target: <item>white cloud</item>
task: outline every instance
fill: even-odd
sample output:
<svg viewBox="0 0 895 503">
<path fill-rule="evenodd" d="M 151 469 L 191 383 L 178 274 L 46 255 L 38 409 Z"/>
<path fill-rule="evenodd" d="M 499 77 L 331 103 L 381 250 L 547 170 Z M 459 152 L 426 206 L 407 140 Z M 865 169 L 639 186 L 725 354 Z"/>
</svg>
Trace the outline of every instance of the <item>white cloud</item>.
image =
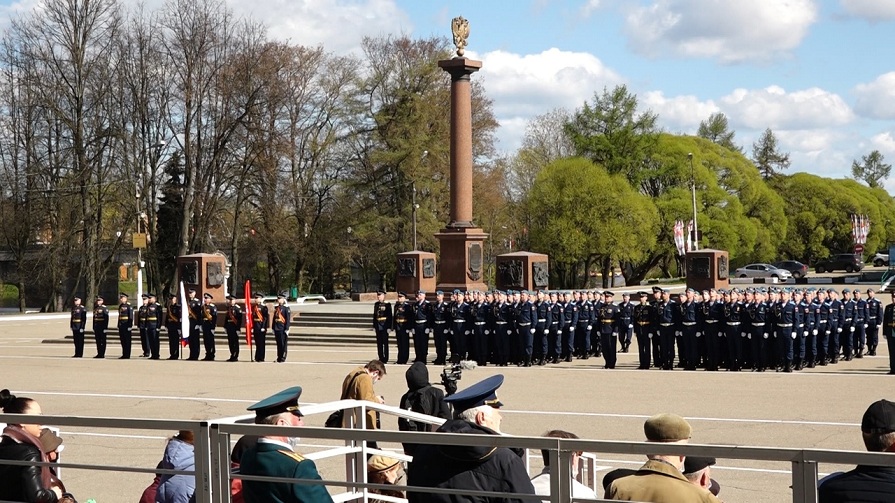
<svg viewBox="0 0 895 503">
<path fill-rule="evenodd" d="M 673 133 L 686 131 L 695 132 L 700 122 L 707 119 L 711 114 L 719 111 L 717 105 L 711 100 L 704 102 L 691 95 L 671 97 L 666 97 L 662 91 L 650 91 L 639 95 L 639 108 L 643 110 L 650 109 L 658 115 L 662 126 L 669 132 Z"/>
<path fill-rule="evenodd" d="M 882 22 L 895 19 L 895 3 L 891 0 L 840 0 L 841 6 L 849 15 L 860 18 L 872 23 L 877 22 Z"/>
<path fill-rule="evenodd" d="M 622 82 L 622 78 L 592 54 L 563 51 L 553 48 L 537 54 L 521 55 L 498 50 L 481 55 L 483 66 L 480 72 L 489 97 L 493 100 L 494 112 L 501 125 L 501 149 L 505 151 L 513 150 L 520 145 L 527 120 L 556 108 L 574 109 L 580 107 L 597 92 L 601 92 L 604 87 L 611 87 Z"/>
<path fill-rule="evenodd" d="M 890 165 L 895 159 L 895 147 L 895 135 L 891 130 L 874 135 L 870 140 L 870 150 L 878 150 L 886 157 L 890 159 L 889 161 Z"/>
<path fill-rule="evenodd" d="M 580 13 L 583 18 L 588 18 L 596 11 L 600 8 L 601 4 L 601 0 L 586 0 L 584 4 L 580 9 Z"/>
<path fill-rule="evenodd" d="M 878 76 L 874 81 L 864 84 L 859 84 L 855 87 L 854 92 L 856 96 L 855 109 L 858 113 L 876 119 L 895 119 L 895 72 L 891 72 Z"/>
<path fill-rule="evenodd" d="M 853 120 L 854 114 L 847 104 L 836 94 L 814 87 L 789 93 L 779 86 L 771 86 L 764 89 L 756 90 L 737 89 L 720 99 L 720 109 L 726 114 L 733 124 L 755 129 L 765 128 L 797 130 L 846 125 Z"/>
<path fill-rule="evenodd" d="M 726 63 L 732 63 L 749 60 L 764 60 L 773 59 L 797 47 L 817 18 L 817 6 L 814 0 L 754 0 L 737 2 L 713 0 L 653 0 L 650 5 L 633 8 L 627 15 L 626 28 L 629 46 L 639 53 L 654 57 L 670 55 L 714 58 Z"/>
</svg>

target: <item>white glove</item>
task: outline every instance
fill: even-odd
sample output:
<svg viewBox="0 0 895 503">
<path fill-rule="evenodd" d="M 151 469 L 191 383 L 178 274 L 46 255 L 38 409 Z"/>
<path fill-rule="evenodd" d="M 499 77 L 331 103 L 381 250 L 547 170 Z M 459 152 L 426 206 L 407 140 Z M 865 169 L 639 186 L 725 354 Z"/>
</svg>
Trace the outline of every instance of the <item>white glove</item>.
<svg viewBox="0 0 895 503">
<path fill-rule="evenodd" d="M 485 331 L 484 329 L 484 334 L 487 335 L 491 332 L 490 331 L 486 329 Z"/>
<path fill-rule="evenodd" d="M 837 333 L 841 333 L 842 332 L 842 328 L 841 327 L 837 327 Z"/>
<path fill-rule="evenodd" d="M 628 327 L 629 329 L 633 329 L 634 325 L 633 327 L 633 324 L 629 324 Z"/>
<path fill-rule="evenodd" d="M 698 331 L 697 331 L 695 335 L 698 338 L 702 336 L 702 333 Z"/>
<path fill-rule="evenodd" d="M 746 333 L 747 332 L 741 332 L 741 337 L 747 337 L 748 334 L 749 338 L 751 338 L 751 335 Z"/>
<path fill-rule="evenodd" d="M 618 333 L 617 332 L 613 332 L 612 335 L 613 337 L 617 337 L 618 335 Z"/>
<path fill-rule="evenodd" d="M 652 339 L 654 335 L 653 333 L 648 333 L 647 335 L 649 339 Z"/>
<path fill-rule="evenodd" d="M 574 332 L 575 328 L 573 325 L 572 327 L 570 327 L 569 331 L 572 332 Z"/>
<path fill-rule="evenodd" d="M 717 335 L 719 337 L 725 337 L 723 336 L 727 335 L 722 332 L 718 332 Z"/>
<path fill-rule="evenodd" d="M 84 333 L 84 329 L 82 327 L 80 330 L 80 333 Z"/>
<path fill-rule="evenodd" d="M 794 340 L 797 336 L 797 334 L 796 333 L 792 333 L 791 336 L 792 339 Z"/>
<path fill-rule="evenodd" d="M 855 330 L 855 327 L 851 326 L 853 327 L 849 327 L 849 331 L 852 332 L 856 331 Z"/>
<path fill-rule="evenodd" d="M 590 330 L 588 331 L 592 330 L 592 325 L 588 325 L 587 328 L 587 330 Z"/>
<path fill-rule="evenodd" d="M 534 334 L 536 331 L 536 329 L 530 329 L 530 333 Z"/>
<path fill-rule="evenodd" d="M 543 332 L 545 334 L 549 334 L 549 329 L 544 329 Z"/>
<path fill-rule="evenodd" d="M 266 334 L 267 329 L 265 328 L 264 328 L 261 330 L 262 334 Z"/>
<path fill-rule="evenodd" d="M 763 336 L 764 339 L 768 339 L 769 338 L 769 334 L 768 333 L 764 333 Z"/>
<path fill-rule="evenodd" d="M 750 332 L 749 334 L 746 334 L 747 339 L 751 340 L 752 336 Z M 767 334 L 764 335 L 767 336 Z"/>
<path fill-rule="evenodd" d="M 805 337 L 807 337 L 809 333 L 807 330 L 805 331 L 804 331 L 802 336 Z"/>
<path fill-rule="evenodd" d="M 682 333 L 681 331 L 675 331 L 675 336 L 679 337 L 683 334 Z"/>
<path fill-rule="evenodd" d="M 818 331 L 817 329 L 813 329 L 812 331 L 812 335 L 816 336 L 817 334 L 818 336 Z"/>
<path fill-rule="evenodd" d="M 467 330 L 463 333 L 466 335 L 470 335 L 472 332 L 469 330 Z"/>
<path fill-rule="evenodd" d="M 865 323 L 863 326 L 865 329 L 868 328 L 868 324 Z"/>
<path fill-rule="evenodd" d="M 285 335 L 287 336 L 289 335 L 289 331 L 287 331 L 289 330 L 285 331 Z"/>
</svg>

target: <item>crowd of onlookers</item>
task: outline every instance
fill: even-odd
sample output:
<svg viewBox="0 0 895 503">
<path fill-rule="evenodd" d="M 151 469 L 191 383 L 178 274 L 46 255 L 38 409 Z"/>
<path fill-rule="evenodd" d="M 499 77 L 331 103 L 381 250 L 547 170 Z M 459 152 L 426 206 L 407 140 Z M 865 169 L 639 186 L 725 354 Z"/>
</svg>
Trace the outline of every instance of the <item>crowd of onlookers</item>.
<svg viewBox="0 0 895 503">
<path fill-rule="evenodd" d="M 571 498 L 597 499 L 597 492 L 577 480 L 582 452 L 571 452 L 570 480 L 555 485 L 551 480 L 551 451 L 542 451 L 544 470 L 531 478 L 525 467 L 522 450 L 499 447 L 487 443 L 477 446 L 459 444 L 404 444 L 404 453 L 414 458 L 407 466 L 398 458 L 380 454 L 369 457 L 367 467 L 370 493 L 428 503 L 485 500 L 462 496 L 466 490 L 499 493 L 486 500 L 490 502 L 540 501 L 549 496 L 554 487 L 566 483 Z M 647 419 L 643 426 L 645 441 L 661 445 L 639 469 L 615 469 L 603 475 L 602 486 L 604 499 L 649 502 L 719 502 L 720 485 L 712 476 L 713 458 L 668 454 L 670 445 L 690 442 L 692 427 L 682 416 L 662 412 Z M 283 435 L 242 436 L 231 453 L 231 497 L 233 502 L 333 502 L 314 462 L 295 451 L 299 438 Z M 496 394 L 504 377 L 498 374 L 447 396 L 429 382 L 425 364 L 413 364 L 404 374 L 409 388 L 401 400 L 401 408 L 445 419 L 438 428 L 427 422 L 403 419 L 398 423 L 401 431 L 431 431 L 477 435 L 501 435 L 501 403 Z M 37 424 L 12 424 L 4 426 L 0 440 L 0 500 L 45 503 L 77 503 L 57 474 L 53 465 L 62 449 L 62 439 L 54 431 Z M 818 481 L 819 503 L 859 502 L 868 503 L 895 501 L 895 467 L 860 465 L 850 471 L 831 474 Z M 861 432 L 867 451 L 895 453 L 895 402 L 880 400 L 871 404 L 862 417 Z M 304 424 L 299 402 L 302 387 L 292 386 L 247 408 L 255 414 L 255 424 L 300 427 Z M 195 500 L 196 483 L 193 474 L 158 474 L 140 497 L 140 503 L 188 503 Z M 374 394 L 374 384 L 387 375 L 384 363 L 375 360 L 348 373 L 342 384 L 342 398 L 382 402 L 382 398 Z M 186 429 L 169 439 L 157 468 L 162 470 L 195 471 L 194 434 Z M 0 409 L 4 413 L 37 416 L 43 414 L 37 401 L 0 391 Z M 371 410 L 369 416 L 345 415 L 333 426 L 348 428 L 378 428 L 377 414 Z M 239 476 L 287 477 L 300 480 L 295 483 L 243 480 Z M 558 429 L 545 433 L 545 438 L 578 439 L 574 433 Z M 43 463 L 31 466 L 4 464 L 4 460 Z"/>
</svg>

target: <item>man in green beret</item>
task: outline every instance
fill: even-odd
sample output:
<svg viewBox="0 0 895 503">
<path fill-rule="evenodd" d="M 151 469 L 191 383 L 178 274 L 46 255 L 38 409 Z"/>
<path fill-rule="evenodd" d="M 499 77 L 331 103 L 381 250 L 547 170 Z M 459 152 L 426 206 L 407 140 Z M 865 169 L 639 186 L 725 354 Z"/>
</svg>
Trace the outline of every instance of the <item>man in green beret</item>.
<svg viewBox="0 0 895 503">
<path fill-rule="evenodd" d="M 256 445 L 250 448 L 242 455 L 239 472 L 243 475 L 254 476 L 282 477 L 303 480 L 321 480 L 315 464 L 294 451 L 294 443 L 299 439 L 295 437 L 279 436 L 264 436 L 259 439 Z M 334 503 L 324 485 L 281 482 L 254 481 L 243 479 L 243 494 L 245 503 Z M 303 417 L 298 406 L 298 399 L 301 393 L 301 387 L 297 386 L 282 391 L 247 408 L 256 414 L 255 423 L 291 427 L 303 426 Z"/>
<path fill-rule="evenodd" d="M 648 502 L 659 503 L 673 501 L 693 503 L 721 503 L 718 499 L 708 491 L 691 483 L 682 473 L 685 457 L 680 455 L 648 455 L 649 460 L 633 474 L 613 480 L 606 493 L 606 498 L 612 500 Z M 665 443 L 687 443 L 691 435 L 691 427 L 686 420 L 676 414 L 662 413 L 650 417 L 644 424 L 644 432 L 648 442 Z"/>
</svg>

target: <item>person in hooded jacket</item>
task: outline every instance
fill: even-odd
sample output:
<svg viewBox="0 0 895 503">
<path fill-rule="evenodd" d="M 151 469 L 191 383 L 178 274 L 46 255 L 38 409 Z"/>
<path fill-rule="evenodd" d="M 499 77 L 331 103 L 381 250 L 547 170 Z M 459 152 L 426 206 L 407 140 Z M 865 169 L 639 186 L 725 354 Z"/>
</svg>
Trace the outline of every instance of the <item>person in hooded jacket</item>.
<svg viewBox="0 0 895 503">
<path fill-rule="evenodd" d="M 445 445 L 420 444 L 416 447 L 414 461 L 410 463 L 408 471 L 408 502 L 413 503 L 454 503 L 458 501 L 483 501 L 480 497 L 465 496 L 458 493 L 440 494 L 415 491 L 411 488 L 436 488 L 441 489 L 487 491 L 498 493 L 535 494 L 524 464 L 521 450 L 486 446 L 471 446 L 459 444 Z M 501 416 L 498 409 L 502 405 L 496 396 L 496 390 L 503 382 L 505 376 L 497 374 L 444 399 L 454 407 L 454 419 L 443 424 L 436 432 L 488 435 L 500 435 Z M 520 503 L 531 500 L 517 497 L 502 497 L 498 494 L 486 500 L 492 503 Z"/>
<path fill-rule="evenodd" d="M 167 444 L 160 468 L 188 471 L 195 471 L 194 436 L 193 431 L 181 430 L 177 435 L 171 438 Z M 195 491 L 196 484 L 194 475 L 175 475 L 165 474 L 160 477 L 155 499 L 155 503 L 189 503 Z"/>
<path fill-rule="evenodd" d="M 450 420 L 450 410 L 445 400 L 444 391 L 430 384 L 427 366 L 422 362 L 414 362 L 408 369 L 405 374 L 408 390 L 401 398 L 400 405 L 402 409 Z M 403 418 L 398 418 L 398 426 L 400 431 L 422 431 L 426 432 L 435 431 L 435 425 Z M 412 456 L 417 444 L 404 443 L 404 452 Z"/>
</svg>

